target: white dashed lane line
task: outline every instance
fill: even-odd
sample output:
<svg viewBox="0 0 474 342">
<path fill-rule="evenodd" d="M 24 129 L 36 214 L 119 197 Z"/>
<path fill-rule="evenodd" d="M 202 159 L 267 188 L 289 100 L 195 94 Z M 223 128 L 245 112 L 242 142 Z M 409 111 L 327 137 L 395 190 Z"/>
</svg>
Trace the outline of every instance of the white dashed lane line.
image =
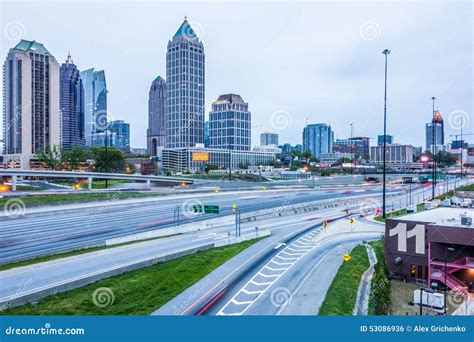
<svg viewBox="0 0 474 342">
<path fill-rule="evenodd" d="M 222 308 L 216 315 L 241 315 L 254 303 L 284 274 L 297 262 L 318 244 L 312 242 L 315 236 L 322 230 L 319 228 L 303 236 L 284 248 L 260 269 Z"/>
</svg>

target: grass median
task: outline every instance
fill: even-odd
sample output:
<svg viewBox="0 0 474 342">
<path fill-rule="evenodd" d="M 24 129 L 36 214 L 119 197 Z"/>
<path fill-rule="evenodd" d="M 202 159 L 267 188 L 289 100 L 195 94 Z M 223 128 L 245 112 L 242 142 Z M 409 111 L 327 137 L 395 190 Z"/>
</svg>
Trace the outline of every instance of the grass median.
<svg viewBox="0 0 474 342">
<path fill-rule="evenodd" d="M 6 310 L 0 313 L 4 315 L 148 315 L 158 308 L 201 279 L 215 269 L 256 242 L 261 239 L 256 239 L 235 244 L 212 249 L 174 259 L 120 275 L 98 281 L 80 288 L 47 297 L 34 304 L 30 304 Z M 109 304 L 103 307 L 104 301 Z"/>
<path fill-rule="evenodd" d="M 358 290 L 361 278 L 364 272 L 368 269 L 370 265 L 367 252 L 366 247 L 362 245 L 358 245 L 351 251 L 351 258 L 348 262 L 344 262 L 339 269 L 327 293 L 323 303 L 319 311 L 318 315 L 352 315 L 356 300 Z"/>
<path fill-rule="evenodd" d="M 372 279 L 368 310 L 368 315 L 387 315 L 389 311 L 391 303 L 390 301 L 391 287 L 391 283 L 385 261 L 384 245 L 382 240 L 369 242 L 374 249 L 377 259 L 377 264 L 375 265 L 374 272 Z"/>
<path fill-rule="evenodd" d="M 112 200 L 120 198 L 130 198 L 150 196 L 156 195 L 157 194 L 146 192 L 111 192 L 107 193 L 88 193 L 66 194 L 37 195 L 26 196 L 8 197 L 0 198 L 0 206 L 4 206 L 9 201 L 19 201 L 23 202 L 25 206 L 32 206 L 50 204 L 64 204 L 73 202 L 77 202 L 101 200 Z"/>
</svg>

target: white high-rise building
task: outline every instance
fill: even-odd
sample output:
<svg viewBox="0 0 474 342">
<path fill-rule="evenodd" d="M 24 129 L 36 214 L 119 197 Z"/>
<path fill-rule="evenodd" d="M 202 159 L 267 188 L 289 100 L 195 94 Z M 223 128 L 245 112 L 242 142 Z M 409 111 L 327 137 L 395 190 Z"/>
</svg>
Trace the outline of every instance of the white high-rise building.
<svg viewBox="0 0 474 342">
<path fill-rule="evenodd" d="M 204 104 L 205 84 L 205 58 L 203 45 L 193 30 L 186 18 L 168 45 L 166 59 L 166 88 L 167 93 L 166 106 L 166 148 L 180 148 L 191 147 L 204 144 L 204 112 L 205 108 Z"/>
<path fill-rule="evenodd" d="M 236 94 L 226 94 L 220 95 L 217 100 L 212 103 L 212 110 L 209 114 L 209 146 L 212 148 L 226 149 L 242 151 L 249 151 L 251 147 L 251 114 L 248 110 L 248 103 L 244 102 L 241 96 Z"/>
<path fill-rule="evenodd" d="M 5 167 L 19 167 L 27 169 L 30 167 L 30 161 L 38 151 L 43 150 L 48 146 L 61 145 L 60 89 L 60 68 L 58 63 L 51 53 L 41 44 L 35 41 L 21 40 L 14 48 L 10 49 L 3 66 L 3 119 L 4 155 L 3 162 Z"/>
</svg>

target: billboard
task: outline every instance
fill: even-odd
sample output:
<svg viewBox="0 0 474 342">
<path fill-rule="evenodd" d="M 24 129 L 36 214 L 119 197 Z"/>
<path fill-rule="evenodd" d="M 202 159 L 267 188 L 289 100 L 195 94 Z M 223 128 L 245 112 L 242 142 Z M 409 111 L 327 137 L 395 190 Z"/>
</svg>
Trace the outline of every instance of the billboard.
<svg viewBox="0 0 474 342">
<path fill-rule="evenodd" d="M 192 161 L 201 161 L 205 162 L 209 161 L 209 152 L 192 152 Z"/>
</svg>

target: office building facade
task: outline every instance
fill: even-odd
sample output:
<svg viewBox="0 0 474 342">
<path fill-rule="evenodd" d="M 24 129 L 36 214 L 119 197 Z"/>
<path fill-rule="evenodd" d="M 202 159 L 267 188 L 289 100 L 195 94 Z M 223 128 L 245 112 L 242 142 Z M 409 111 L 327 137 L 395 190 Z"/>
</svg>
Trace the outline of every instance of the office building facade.
<svg viewBox="0 0 474 342">
<path fill-rule="evenodd" d="M 69 150 L 75 146 L 82 146 L 85 144 L 84 129 L 84 91 L 79 71 L 76 65 L 74 64 L 70 55 L 68 55 L 67 60 L 60 66 L 60 99 L 61 121 L 61 145 L 64 150 Z"/>
<path fill-rule="evenodd" d="M 162 160 L 163 169 L 173 171 L 203 172 L 206 164 L 213 165 L 223 169 L 237 170 L 249 166 L 268 165 L 276 159 L 276 154 L 272 152 L 228 150 L 215 148 L 193 147 L 194 148 L 163 149 L 163 162 Z M 202 160 L 202 158 L 196 158 L 196 155 L 205 156 L 207 160 Z"/>
<path fill-rule="evenodd" d="M 4 162 L 14 161 L 19 167 L 29 169 L 30 161 L 38 151 L 43 150 L 47 147 L 61 144 L 60 109 L 60 77 L 59 64 L 51 53 L 41 44 L 35 41 L 21 40 L 16 46 L 9 51 L 3 66 L 3 126 L 4 148 Z"/>
<path fill-rule="evenodd" d="M 319 158 L 322 153 L 332 153 L 333 149 L 334 138 L 334 134 L 331 128 L 331 126 L 323 123 L 319 124 L 311 124 L 306 126 L 303 131 L 303 152 L 307 153 L 311 153 L 312 156 Z"/>
<path fill-rule="evenodd" d="M 122 120 L 115 120 L 108 123 L 108 130 L 111 132 L 116 134 L 116 140 L 113 146 L 122 150 L 126 152 L 130 152 L 130 124 L 125 122 Z"/>
<path fill-rule="evenodd" d="M 245 102 L 240 95 L 232 94 L 225 94 L 220 96 L 212 105 L 212 110 L 209 114 L 209 147 L 214 148 L 227 149 L 239 151 L 249 151 L 251 147 L 251 114 L 248 110 L 248 103 Z"/>
<path fill-rule="evenodd" d="M 84 128 L 85 142 L 87 146 L 94 146 L 93 141 L 93 135 L 101 132 L 107 129 L 107 122 L 108 118 L 107 111 L 107 89 L 105 73 L 103 70 L 99 71 L 95 71 L 93 68 L 81 72 L 80 75 L 82 80 L 84 91 Z"/>
<path fill-rule="evenodd" d="M 377 138 L 377 146 L 383 146 L 384 144 L 384 135 L 378 135 Z M 386 135 L 386 144 L 394 144 L 394 137 L 391 135 Z"/>
<path fill-rule="evenodd" d="M 279 140 L 278 134 L 275 133 L 265 132 L 260 134 L 260 145 L 263 146 L 270 145 L 274 145 L 278 146 Z"/>
<path fill-rule="evenodd" d="M 188 22 L 186 18 L 167 46 L 166 65 L 167 94 L 166 107 L 166 129 L 167 133 L 166 146 L 169 148 L 174 148 L 193 147 L 199 144 L 204 144 L 204 112 L 205 108 L 204 104 L 205 88 L 205 57 L 203 45 Z"/>
<path fill-rule="evenodd" d="M 157 156 L 160 148 L 163 148 L 166 144 L 166 97 L 167 93 L 166 88 L 166 81 L 159 75 L 152 83 L 149 93 L 149 100 L 148 107 L 149 113 L 148 118 L 147 141 L 147 148 L 149 156 Z"/>
<path fill-rule="evenodd" d="M 412 145 L 391 144 L 386 146 L 386 163 L 388 166 L 399 167 L 403 168 L 405 166 L 409 169 L 413 161 L 413 157 L 414 149 Z M 372 146 L 370 154 L 370 162 L 376 164 L 383 164 L 383 160 L 384 150 L 383 146 Z"/>
</svg>

